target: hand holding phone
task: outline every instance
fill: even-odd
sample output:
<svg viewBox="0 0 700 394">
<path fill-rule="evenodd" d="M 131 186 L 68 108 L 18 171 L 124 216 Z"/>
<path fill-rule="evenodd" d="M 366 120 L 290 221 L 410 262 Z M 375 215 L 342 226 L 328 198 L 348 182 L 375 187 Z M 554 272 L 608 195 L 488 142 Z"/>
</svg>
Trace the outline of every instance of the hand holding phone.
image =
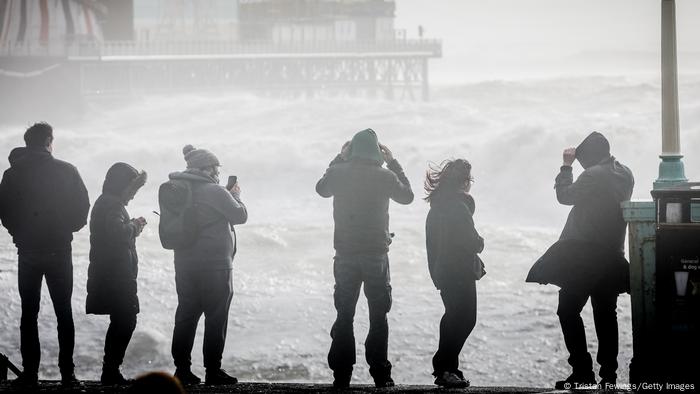
<svg viewBox="0 0 700 394">
<path fill-rule="evenodd" d="M 226 185 L 227 190 L 231 190 L 237 183 L 237 176 L 233 175 L 228 177 L 227 186 Z"/>
</svg>

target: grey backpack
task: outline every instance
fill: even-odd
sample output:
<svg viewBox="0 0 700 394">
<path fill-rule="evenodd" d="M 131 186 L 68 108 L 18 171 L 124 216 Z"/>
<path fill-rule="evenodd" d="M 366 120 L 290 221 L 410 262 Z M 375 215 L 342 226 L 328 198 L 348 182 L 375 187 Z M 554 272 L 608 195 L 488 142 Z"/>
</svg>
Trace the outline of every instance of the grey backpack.
<svg viewBox="0 0 700 394">
<path fill-rule="evenodd" d="M 172 179 L 160 185 L 159 192 L 160 219 L 159 228 L 159 235 L 162 246 L 166 249 L 179 249 L 191 246 L 197 238 L 199 231 L 199 227 L 196 218 L 195 205 L 193 199 L 192 186 L 190 182 L 186 180 Z"/>
</svg>

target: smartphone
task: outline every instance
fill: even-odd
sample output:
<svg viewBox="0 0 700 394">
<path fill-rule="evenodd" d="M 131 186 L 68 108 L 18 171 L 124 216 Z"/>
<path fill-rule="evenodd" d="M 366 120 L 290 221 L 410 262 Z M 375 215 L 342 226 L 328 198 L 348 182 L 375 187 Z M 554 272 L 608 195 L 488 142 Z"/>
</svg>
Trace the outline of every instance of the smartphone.
<svg viewBox="0 0 700 394">
<path fill-rule="evenodd" d="M 228 177 L 228 181 L 227 184 L 226 189 L 229 190 L 237 183 L 237 176 L 233 175 Z"/>
</svg>

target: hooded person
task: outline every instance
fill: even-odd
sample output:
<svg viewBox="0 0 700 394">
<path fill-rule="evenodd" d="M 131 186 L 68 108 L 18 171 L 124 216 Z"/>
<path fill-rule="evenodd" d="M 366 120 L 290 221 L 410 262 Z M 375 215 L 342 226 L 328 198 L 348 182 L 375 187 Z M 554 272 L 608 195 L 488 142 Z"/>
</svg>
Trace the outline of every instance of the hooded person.
<svg viewBox="0 0 700 394">
<path fill-rule="evenodd" d="M 110 315 L 110 322 L 105 339 L 103 367 L 101 378 L 102 384 L 124 384 L 128 383 L 119 370 L 136 324 L 136 316 L 140 310 L 137 293 L 138 259 L 135 242 L 146 224 L 144 217 L 131 219 L 125 207 L 146 182 L 147 174 L 134 168 L 128 164 L 119 162 L 109 168 L 103 186 L 102 193 L 96 201 L 90 216 L 90 263 L 88 269 L 86 314 Z"/>
<path fill-rule="evenodd" d="M 4 172 L 0 186 L 0 219 L 12 237 L 18 252 L 18 287 L 22 308 L 20 331 L 20 345 L 24 371 L 17 384 L 37 385 L 41 353 L 37 321 L 40 306 L 42 282 L 45 278 L 56 316 L 59 348 L 58 362 L 62 384 L 69 385 L 78 383 L 74 373 L 73 355 L 74 345 L 74 326 L 71 303 L 73 283 L 72 248 L 73 233 L 78 231 L 86 224 L 90 204 L 87 191 L 77 169 L 69 163 L 56 159 L 53 155 L 53 129 L 48 123 L 37 123 L 27 129 L 24 135 L 26 146 L 13 149 L 9 156 L 10 168 Z"/>
<path fill-rule="evenodd" d="M 556 388 L 561 389 L 568 385 L 596 383 L 590 354 L 587 349 L 584 326 L 579 313 L 591 297 L 594 319 L 599 345 L 597 357 L 600 367 L 600 384 L 615 384 L 617 377 L 618 332 L 616 312 L 616 304 L 618 295 L 629 290 L 629 265 L 624 256 L 624 245 L 626 225 L 622 215 L 621 203 L 630 199 L 635 181 L 630 170 L 611 155 L 609 142 L 601 133 L 593 132 L 576 148 L 569 148 L 564 151 L 564 163 L 555 181 L 556 196 L 560 204 L 573 206 L 559 240 L 537 261 L 530 271 L 526 281 L 544 284 L 551 283 L 560 286 L 558 313 L 566 346 L 570 354 L 568 361 L 574 372 L 565 380 L 556 382 Z M 584 169 L 574 183 L 572 165 L 577 159 Z"/>
<path fill-rule="evenodd" d="M 247 210 L 240 197 L 240 189 L 237 183 L 229 190 L 219 185 L 219 159 L 211 152 L 188 145 L 183 148 L 183 155 L 188 167 L 185 171 L 170 173 L 169 179 L 190 183 L 195 222 L 198 227 L 195 238 L 190 245 L 174 248 L 175 277 L 178 300 L 172 346 L 172 354 L 176 368 L 175 376 L 184 384 L 197 384 L 202 380 L 191 372 L 191 354 L 199 318 L 204 314 L 205 320 L 203 351 L 206 384 L 237 384 L 237 379 L 227 374 L 221 367 L 221 363 L 227 332 L 228 314 L 233 294 L 232 271 L 236 247 L 234 226 L 247 222 Z"/>
<path fill-rule="evenodd" d="M 389 149 L 379 143 L 376 133 L 371 128 L 356 133 L 351 141 L 345 143 L 341 151 L 332 162 L 316 186 L 317 193 L 325 198 L 333 197 L 334 237 L 335 256 L 333 269 L 335 282 L 334 301 L 337 317 L 331 331 L 332 342 L 328 357 L 329 367 L 333 370 L 335 387 L 342 388 L 349 386 L 355 361 L 355 342 L 353 328 L 353 320 L 360 289 L 363 284 L 369 307 L 369 331 L 365 344 L 366 359 L 370 367 L 369 371 L 377 387 L 394 386 L 391 376 L 391 365 L 387 357 L 388 333 L 387 314 L 391 307 L 391 291 L 388 252 L 392 236 L 389 231 L 389 201 L 393 200 L 401 204 L 410 204 L 414 197 L 410 184 L 402 168 Z M 381 167 L 385 161 L 388 168 Z"/>
</svg>

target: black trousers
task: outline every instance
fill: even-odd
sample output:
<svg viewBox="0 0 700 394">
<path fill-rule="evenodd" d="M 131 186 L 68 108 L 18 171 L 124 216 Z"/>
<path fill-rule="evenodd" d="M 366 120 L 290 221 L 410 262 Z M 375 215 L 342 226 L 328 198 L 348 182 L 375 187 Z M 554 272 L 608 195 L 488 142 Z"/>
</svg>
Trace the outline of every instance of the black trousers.
<svg viewBox="0 0 700 394">
<path fill-rule="evenodd" d="M 379 255 L 336 255 L 334 261 L 334 275 L 335 281 L 334 302 L 337 313 L 337 318 L 331 330 L 332 343 L 328 356 L 329 367 L 338 375 L 350 374 L 356 361 L 356 352 L 353 325 L 355 310 L 362 284 L 364 283 L 364 292 L 368 302 L 369 312 L 369 330 L 365 343 L 365 352 L 366 360 L 370 367 L 370 373 L 375 379 L 390 375 L 392 364 L 387 360 L 388 338 L 388 327 L 387 314 L 390 310 L 392 305 L 389 263 L 387 254 Z"/>
<path fill-rule="evenodd" d="M 136 326 L 137 318 L 136 314 L 132 311 L 126 311 L 122 312 L 118 311 L 110 314 L 110 324 L 106 335 L 104 351 L 104 369 L 118 369 L 122 364 L 126 350 Z"/>
<path fill-rule="evenodd" d="M 37 319 L 40 308 L 42 281 L 45 276 L 57 321 L 57 325 L 59 349 L 59 357 L 58 364 L 62 374 L 71 374 L 74 368 L 73 360 L 74 342 L 74 326 L 71 302 L 73 282 L 72 261 L 71 249 L 49 252 L 18 251 L 18 287 L 21 299 L 22 311 L 20 331 L 20 345 L 23 362 L 24 371 L 33 374 L 38 372 L 40 361 L 40 346 Z"/>
<path fill-rule="evenodd" d="M 191 364 L 191 355 L 198 323 L 202 313 L 205 317 L 205 326 L 203 346 L 204 365 L 207 370 L 217 370 L 221 368 L 221 362 L 227 333 L 228 313 L 233 295 L 232 270 L 211 270 L 209 271 L 176 271 L 176 287 L 178 298 L 172 347 L 172 354 L 176 368 L 189 368 Z"/>
<path fill-rule="evenodd" d="M 445 308 L 445 312 L 440 323 L 440 330 L 439 347 L 432 360 L 434 370 L 433 374 L 437 376 L 445 371 L 452 372 L 459 372 L 459 355 L 466 341 L 476 324 L 477 298 L 475 281 L 471 280 L 464 283 L 447 285 L 441 289 L 440 294 Z"/>
<path fill-rule="evenodd" d="M 587 348 L 587 344 L 584 326 L 580 313 L 590 297 L 592 304 L 595 328 L 598 339 L 598 347 L 597 360 L 600 365 L 600 377 L 609 380 L 617 380 L 618 330 L 616 308 L 618 294 L 613 292 L 590 294 L 573 292 L 562 288 L 559 293 L 559 305 L 557 310 L 566 346 L 570 356 L 568 361 L 572 368 L 574 374 L 583 375 L 592 373 L 592 360 Z"/>
</svg>

